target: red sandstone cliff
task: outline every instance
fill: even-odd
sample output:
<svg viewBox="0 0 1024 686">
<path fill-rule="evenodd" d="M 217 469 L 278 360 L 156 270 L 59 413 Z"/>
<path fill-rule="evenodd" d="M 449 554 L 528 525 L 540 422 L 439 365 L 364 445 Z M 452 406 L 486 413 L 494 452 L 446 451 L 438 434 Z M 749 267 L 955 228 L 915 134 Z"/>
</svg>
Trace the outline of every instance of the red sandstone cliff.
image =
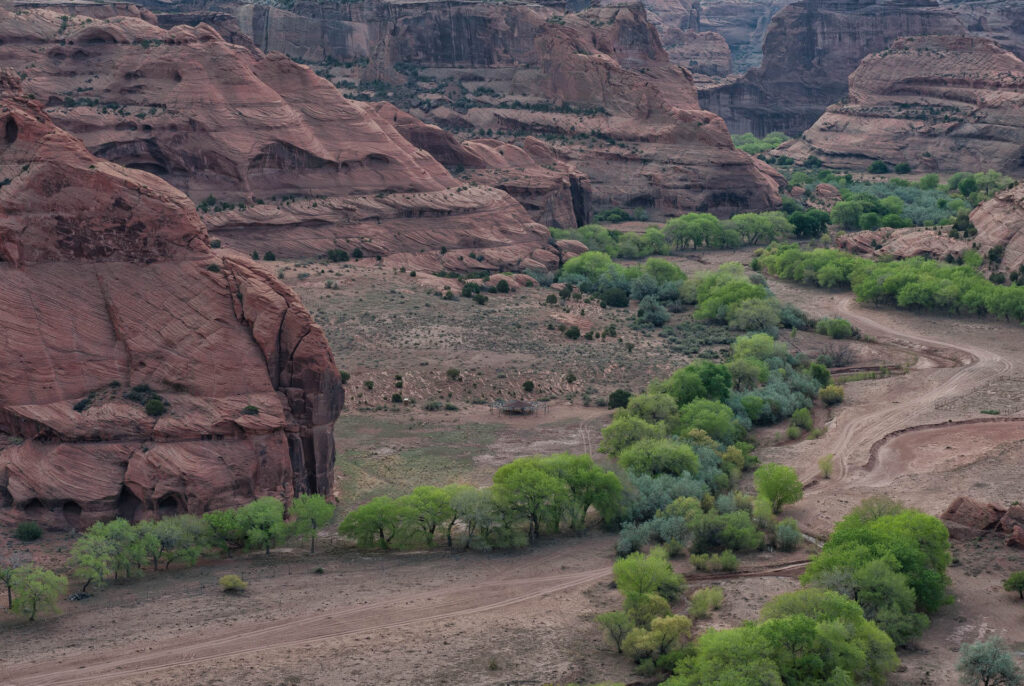
<svg viewBox="0 0 1024 686">
<path fill-rule="evenodd" d="M 96 520 L 121 515 L 129 518 L 230 506 L 267 494 L 286 498 L 298 491 L 331 492 L 334 465 L 333 424 L 343 404 L 343 392 L 327 341 L 293 292 L 245 257 L 216 254 L 207 247 L 207 232 L 187 197 L 150 173 L 127 169 L 90 154 L 80 141 L 55 126 L 36 104 L 19 94 L 14 77 L 8 71 L 0 77 L 0 317 L 4 324 L 0 363 L 0 515 L 30 516 L 49 525 L 80 528 Z M 145 401 L 161 397 L 165 413 L 146 412 Z"/>
<path fill-rule="evenodd" d="M 39 9 L 0 16 L 0 61 L 25 73 L 25 90 L 46 103 L 46 111 L 58 125 L 77 135 L 94 154 L 126 166 L 155 173 L 185 192 L 205 210 L 201 219 L 225 245 L 244 252 L 272 250 L 279 256 L 311 256 L 336 247 L 369 255 L 463 248 L 484 254 L 491 267 L 557 266 L 557 255 L 547 246 L 547 233 L 508 194 L 493 187 L 467 185 L 452 177 L 436 160 L 411 145 L 367 105 L 344 98 L 332 84 L 280 54 L 265 55 L 253 48 L 229 44 L 209 26 L 161 28 L 136 11 L 97 19 L 78 15 L 66 20 L 55 12 Z"/>
<path fill-rule="evenodd" d="M 898 37 L 923 35 L 959 35 L 968 31 L 957 15 L 932 0 L 800 0 L 779 11 L 772 19 L 764 39 L 762 64 L 735 82 L 702 90 L 700 99 L 702 106 L 722 116 L 734 134 L 751 131 L 760 136 L 776 129 L 795 136 L 813 124 L 829 105 L 846 96 L 848 77 L 866 55 L 884 50 Z"/>
<path fill-rule="evenodd" d="M 748 156 L 734 149 L 723 121 L 700 108 L 691 74 L 673 64 L 644 8 L 638 4 L 569 12 L 557 3 L 485 3 L 463 0 L 453 1 L 319 3 L 297 2 L 288 10 L 241 5 L 227 0 L 171 3 L 181 12 L 222 10 L 233 14 L 232 26 L 240 26 L 258 45 L 317 60 L 330 57 L 333 62 L 318 69 L 352 98 L 391 102 L 422 120 L 441 127 L 463 139 L 495 138 L 521 146 L 528 136 L 543 140 L 561 161 L 571 164 L 590 180 L 595 208 L 618 206 L 646 209 L 656 217 L 703 209 L 721 214 L 771 207 L 778 202 L 776 182 Z M 724 70 L 725 46 L 716 42 L 719 68 Z M 180 13 L 161 18 L 161 22 L 188 18 Z M 707 45 L 696 47 L 698 53 L 708 53 Z"/>
<path fill-rule="evenodd" d="M 988 39 L 964 36 L 928 36 L 900 39 L 883 52 L 866 57 L 849 79 L 849 97 L 831 106 L 802 137 L 779 150 L 801 161 L 812 155 L 841 168 L 866 169 L 873 160 L 910 164 L 915 170 L 948 172 L 997 170 L 1015 176 L 1024 171 L 1024 62 Z"/>
</svg>

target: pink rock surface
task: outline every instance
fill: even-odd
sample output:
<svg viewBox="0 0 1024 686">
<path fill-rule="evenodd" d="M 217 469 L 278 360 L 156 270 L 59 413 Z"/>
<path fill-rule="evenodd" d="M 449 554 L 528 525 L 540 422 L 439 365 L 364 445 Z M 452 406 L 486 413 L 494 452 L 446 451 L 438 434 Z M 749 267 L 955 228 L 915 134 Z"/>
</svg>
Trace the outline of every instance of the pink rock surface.
<svg viewBox="0 0 1024 686">
<path fill-rule="evenodd" d="M 9 14 L 0 9 L 0 61 L 25 73 L 25 92 L 40 98 L 56 124 L 80 137 L 92 153 L 122 165 L 153 172 L 186 193 L 196 203 L 209 199 L 202 217 L 209 230 L 230 247 L 246 253 L 270 250 L 280 257 L 312 256 L 337 248 L 373 255 L 451 248 L 502 247 L 501 255 L 513 262 L 491 266 L 512 267 L 547 241 L 547 233 L 507 193 L 492 187 L 470 187 L 451 176 L 434 158 L 409 143 L 369 105 L 345 99 L 331 83 L 279 53 L 265 55 L 254 48 L 230 44 L 208 25 L 161 28 L 137 11 L 97 19 L 74 14 L 66 24 L 57 12 L 34 8 Z"/>
<path fill-rule="evenodd" d="M 916 171 L 958 172 L 996 170 L 1016 176 L 1024 169 L 1024 119 L 1020 114 L 1024 106 L 1024 61 L 987 38 L 964 36 L 922 36 L 901 38 L 884 51 L 865 57 L 850 77 L 848 97 L 830 107 L 800 138 L 783 145 L 779 150 L 801 162 L 813 154 L 834 167 L 865 170 L 876 159 L 892 164 L 907 163 Z"/>
<path fill-rule="evenodd" d="M 332 426 L 344 400 L 340 379 L 325 338 L 294 295 L 270 274 L 241 256 L 215 255 L 207 246 L 207 231 L 185 195 L 152 174 L 124 168 L 90 154 L 78 139 L 56 127 L 35 103 L 21 96 L 12 73 L 0 75 L 0 177 L 11 181 L 0 187 L 0 314 L 6 338 L 0 355 L 0 517 L 31 517 L 52 526 L 80 527 L 116 515 L 137 518 L 175 511 L 201 512 L 269 494 L 287 498 L 297 491 L 331 492 L 334 456 Z M 162 397 L 167 412 L 156 417 L 146 414 L 142 402 L 153 393 Z"/>
</svg>

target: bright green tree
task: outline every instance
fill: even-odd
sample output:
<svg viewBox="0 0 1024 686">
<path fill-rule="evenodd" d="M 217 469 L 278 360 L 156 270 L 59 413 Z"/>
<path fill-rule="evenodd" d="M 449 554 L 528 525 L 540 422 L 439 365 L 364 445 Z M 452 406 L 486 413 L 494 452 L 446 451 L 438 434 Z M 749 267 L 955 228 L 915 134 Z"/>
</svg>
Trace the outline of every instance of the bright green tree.
<svg viewBox="0 0 1024 686">
<path fill-rule="evenodd" d="M 51 611 L 55 613 L 60 612 L 56 602 L 67 592 L 67 578 L 45 569 L 33 565 L 20 567 L 15 571 L 12 578 L 13 594 L 13 611 L 28 616 L 29 621 L 33 621 L 39 612 Z"/>
<path fill-rule="evenodd" d="M 308 536 L 310 540 L 310 554 L 315 553 L 315 541 L 317 532 L 325 526 L 333 517 L 335 510 L 335 505 L 327 502 L 323 495 L 317 494 L 302 494 L 293 499 L 288 512 L 293 521 L 291 527 L 293 534 L 301 537 Z"/>
<path fill-rule="evenodd" d="M 620 511 L 622 491 L 622 484 L 613 472 L 602 469 L 595 464 L 589 455 L 577 455 L 562 453 L 538 459 L 538 464 L 543 470 L 562 481 L 568 489 L 570 524 L 574 531 L 580 532 L 584 527 L 587 512 L 592 506 L 600 513 L 604 521 L 611 521 Z"/>
<path fill-rule="evenodd" d="M 272 547 L 278 544 L 285 538 L 287 531 L 284 520 L 284 504 L 276 498 L 271 496 L 266 496 L 249 503 L 239 508 L 238 515 L 246 532 L 245 537 L 247 547 L 251 549 L 263 548 L 268 556 Z"/>
<path fill-rule="evenodd" d="M 391 543 L 399 533 L 402 522 L 402 512 L 393 499 L 387 496 L 379 496 L 368 503 L 355 509 L 346 516 L 339 526 L 339 534 L 354 538 L 359 546 L 365 548 L 371 547 L 376 543 L 382 549 L 388 549 Z"/>
<path fill-rule="evenodd" d="M 677 598 L 685 589 L 685 579 L 673 570 L 663 549 L 657 548 L 648 555 L 639 552 L 635 552 L 626 557 L 616 560 L 613 566 L 613 576 L 618 590 L 625 595 L 655 593 L 671 601 Z"/>
<path fill-rule="evenodd" d="M 510 510 L 528 521 L 528 541 L 535 542 L 540 532 L 541 519 L 549 519 L 553 512 L 563 511 L 568 504 L 569 494 L 566 484 L 540 467 L 535 460 L 528 458 L 521 458 L 499 468 L 493 478 L 493 492 L 495 500 L 499 505 Z"/>
<path fill-rule="evenodd" d="M 769 463 L 761 466 L 754 472 L 754 481 L 758 495 L 765 498 L 771 503 L 773 512 L 778 513 L 783 505 L 798 502 L 803 496 L 803 486 L 794 469 L 780 464 Z"/>
<path fill-rule="evenodd" d="M 1010 574 L 1010 575 L 1004 582 L 1004 590 L 1009 591 L 1017 591 L 1021 599 L 1024 599 L 1024 571 L 1017 571 Z"/>
<path fill-rule="evenodd" d="M 632 620 L 625 611 L 615 611 L 599 615 L 594 619 L 604 628 L 606 636 L 609 640 L 616 648 L 619 653 L 623 653 L 623 641 L 629 633 L 635 626 Z"/>
<path fill-rule="evenodd" d="M 104 581 L 113 571 L 114 560 L 113 547 L 103 534 L 102 526 L 98 527 L 94 524 L 75 540 L 70 552 L 69 563 L 73 574 L 83 581 L 82 594 L 86 591 L 91 584 L 98 586 L 102 585 Z"/>
<path fill-rule="evenodd" d="M 404 496 L 398 500 L 398 505 L 410 513 L 409 521 L 411 528 L 418 530 L 423 537 L 425 545 L 429 547 L 433 546 L 437 528 L 452 520 L 454 516 L 454 511 L 451 506 L 451 494 L 447 489 L 430 486 L 421 486 L 414 489 L 411 494 Z"/>
</svg>

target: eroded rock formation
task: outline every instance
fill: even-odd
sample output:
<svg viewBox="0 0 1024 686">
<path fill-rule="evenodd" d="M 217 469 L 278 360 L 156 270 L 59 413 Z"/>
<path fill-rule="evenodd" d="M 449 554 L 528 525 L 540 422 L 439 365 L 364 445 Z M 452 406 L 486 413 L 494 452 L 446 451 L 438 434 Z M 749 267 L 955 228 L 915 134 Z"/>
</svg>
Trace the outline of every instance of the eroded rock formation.
<svg viewBox="0 0 1024 686">
<path fill-rule="evenodd" d="M 326 338 L 291 291 L 245 257 L 211 252 L 205 227 L 189 198 L 151 173 L 125 168 L 90 154 L 80 141 L 55 126 L 36 103 L 20 95 L 13 72 L 3 72 L 0 81 L 0 319 L 4 322 L 0 357 L 0 517 L 28 516 L 52 526 L 77 528 L 118 515 L 134 519 L 159 513 L 194 512 L 234 505 L 264 494 L 287 498 L 296 492 L 331 492 L 334 463 L 333 425 L 345 397 Z"/>
<path fill-rule="evenodd" d="M 978 231 L 977 236 L 972 238 L 985 253 L 999 245 L 1003 248 L 1003 256 L 999 266 L 999 271 L 1010 272 L 1020 269 L 1024 264 L 1024 185 L 1018 185 L 999 194 L 975 208 L 969 217 Z"/>
<path fill-rule="evenodd" d="M 545 141 L 560 159 L 573 165 L 591 180 L 594 206 L 645 208 L 653 217 L 700 209 L 722 214 L 770 207 L 778 201 L 776 181 L 748 156 L 735 150 L 720 118 L 700 109 L 692 76 L 672 63 L 642 5 L 624 5 L 566 13 L 565 5 L 458 1 L 318 3 L 298 2 L 288 11 L 225 3 L 209 3 L 233 15 L 260 47 L 281 49 L 316 60 L 320 54 L 342 64 L 320 69 L 350 97 L 389 102 L 462 138 L 497 138 L 520 145 L 528 135 Z M 194 10 L 200 0 L 175 7 Z M 313 46 L 311 54 L 300 50 L 305 45 Z"/>
<path fill-rule="evenodd" d="M 61 15 L 41 8 L 0 16 L 0 61 L 25 73 L 25 90 L 45 102 L 47 112 L 58 125 L 80 137 L 93 154 L 129 167 L 153 172 L 187 193 L 201 207 L 205 224 L 225 245 L 245 252 L 270 250 L 280 257 L 312 256 L 336 247 L 371 255 L 459 248 L 480 252 L 494 247 L 505 261 L 488 266 L 516 268 L 523 259 L 556 267 L 558 258 L 547 248 L 547 233 L 506 193 L 492 187 L 471 186 L 452 177 L 436 160 L 410 144 L 368 105 L 345 99 L 332 84 L 280 54 L 265 55 L 254 48 L 229 44 L 207 24 L 162 29 L 138 11 L 101 18 Z"/>
<path fill-rule="evenodd" d="M 799 139 L 785 145 L 779 151 L 802 161 L 813 154 L 827 163 L 841 168 L 866 169 L 873 160 L 910 164 L 915 170 L 944 172 L 996 170 L 1018 176 L 1024 169 L 1024 62 L 988 39 L 968 36 L 926 36 L 902 38 L 882 52 L 866 57 L 849 79 L 849 96 L 832 106 Z"/>
<path fill-rule="evenodd" d="M 968 28 L 955 15 L 932 0 L 800 0 L 784 8 L 773 17 L 765 35 L 762 64 L 734 82 L 702 90 L 700 97 L 702 106 L 722 116 L 734 134 L 752 132 L 759 136 L 778 129 L 794 137 L 813 124 L 829 105 L 841 100 L 847 93 L 848 77 L 866 55 L 884 50 L 896 39 L 905 36 L 965 34 Z"/>
<path fill-rule="evenodd" d="M 526 137 L 521 147 L 493 139 L 474 139 L 463 141 L 437 126 L 427 124 L 387 103 L 380 103 L 375 108 L 378 114 L 393 125 L 406 140 L 428 153 L 446 167 L 460 169 L 462 175 L 479 184 L 496 187 L 509 193 L 538 221 L 546 225 L 560 227 L 575 227 L 588 223 L 591 191 L 589 179 L 570 164 L 561 161 L 550 147 L 534 137 Z"/>
</svg>

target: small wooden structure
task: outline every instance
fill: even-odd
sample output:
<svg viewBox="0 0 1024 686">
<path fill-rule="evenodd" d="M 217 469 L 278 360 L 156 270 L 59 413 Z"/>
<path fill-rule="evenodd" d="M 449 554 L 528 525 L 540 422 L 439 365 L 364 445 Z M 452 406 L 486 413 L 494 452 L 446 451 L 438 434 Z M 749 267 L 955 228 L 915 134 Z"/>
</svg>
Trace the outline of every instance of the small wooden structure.
<svg viewBox="0 0 1024 686">
<path fill-rule="evenodd" d="M 496 409 L 503 414 L 524 416 L 537 414 L 542 411 L 547 412 L 547 403 L 535 401 L 514 400 L 508 401 L 500 399 L 493 402 L 490 406 L 492 410 Z"/>
</svg>

